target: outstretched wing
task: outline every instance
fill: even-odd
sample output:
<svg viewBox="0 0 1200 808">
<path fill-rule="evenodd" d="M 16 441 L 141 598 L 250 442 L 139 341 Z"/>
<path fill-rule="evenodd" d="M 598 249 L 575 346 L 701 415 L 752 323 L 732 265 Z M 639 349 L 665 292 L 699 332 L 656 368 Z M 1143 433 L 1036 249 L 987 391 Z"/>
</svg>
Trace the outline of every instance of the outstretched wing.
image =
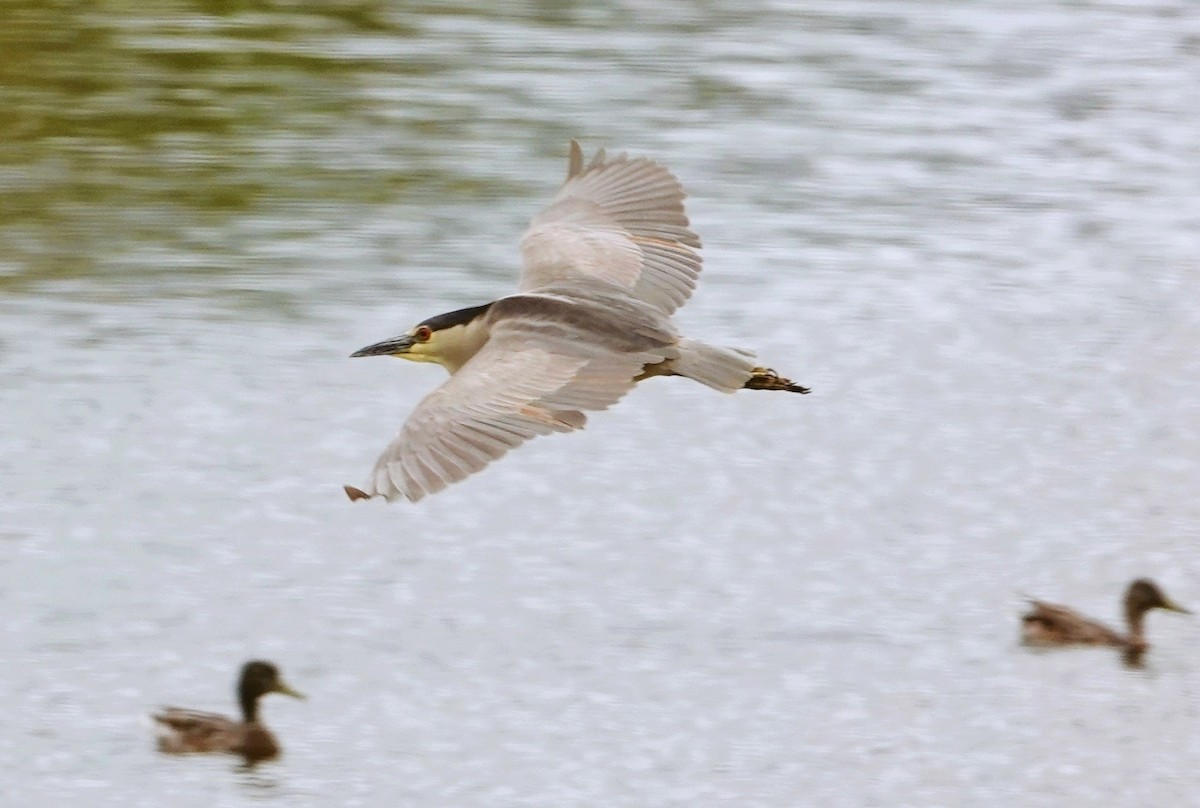
<svg viewBox="0 0 1200 808">
<path fill-rule="evenodd" d="M 535 217 L 520 241 L 524 266 L 518 286 L 523 292 L 582 277 L 602 280 L 627 289 L 632 295 L 670 315 L 690 297 L 701 269 L 698 237 L 689 228 L 683 205 L 684 193 L 679 181 L 664 167 L 646 158 L 607 157 L 602 148 L 585 167 L 579 143 L 571 140 L 568 179 L 549 206 Z"/>
<path fill-rule="evenodd" d="M 488 343 L 448 380 L 419 403 L 398 435 L 378 459 L 366 490 L 359 494 L 347 488 L 352 497 L 381 495 L 390 500 L 400 497 L 415 501 L 483 469 L 490 462 L 535 436 L 581 429 L 587 420 L 581 410 L 603 410 L 617 401 L 632 387 L 644 364 L 662 361 L 673 349 L 647 339 L 644 352 L 607 351 L 587 341 L 570 338 L 569 333 L 549 334 L 529 320 L 518 319 L 494 324 Z"/>
</svg>

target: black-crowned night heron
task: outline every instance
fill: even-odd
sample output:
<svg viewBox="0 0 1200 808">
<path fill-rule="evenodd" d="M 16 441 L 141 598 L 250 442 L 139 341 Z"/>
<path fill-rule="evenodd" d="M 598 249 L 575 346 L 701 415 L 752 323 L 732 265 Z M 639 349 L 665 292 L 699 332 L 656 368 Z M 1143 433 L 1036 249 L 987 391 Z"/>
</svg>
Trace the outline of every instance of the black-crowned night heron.
<svg viewBox="0 0 1200 808">
<path fill-rule="evenodd" d="M 381 455 L 365 488 L 345 487 L 352 500 L 374 497 L 419 499 L 480 470 L 512 448 L 538 435 L 582 429 L 586 410 L 602 410 L 614 404 L 640 380 L 661 375 L 685 376 L 723 392 L 752 389 L 810 392 L 756 363 L 749 352 L 714 346 L 680 336 L 669 318 L 691 295 L 701 268 L 700 243 L 684 212 L 682 186 L 666 168 L 646 158 L 607 157 L 602 148 L 586 166 L 579 144 L 571 141 L 567 181 L 548 207 L 536 216 L 520 242 L 523 264 L 517 295 L 425 319 L 403 335 L 360 349 L 352 357 L 387 355 L 444 365 L 452 377 L 418 404 L 394 440 Z"/>
</svg>

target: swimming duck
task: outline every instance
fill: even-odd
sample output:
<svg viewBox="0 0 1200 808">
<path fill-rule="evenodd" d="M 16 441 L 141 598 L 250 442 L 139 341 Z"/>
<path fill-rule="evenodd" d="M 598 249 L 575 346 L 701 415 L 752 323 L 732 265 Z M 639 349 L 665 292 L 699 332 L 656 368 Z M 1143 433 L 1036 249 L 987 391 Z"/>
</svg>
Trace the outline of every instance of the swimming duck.
<svg viewBox="0 0 1200 808">
<path fill-rule="evenodd" d="M 1187 614 L 1192 613 L 1170 600 L 1152 580 L 1141 578 L 1129 584 L 1124 597 L 1124 608 L 1129 634 L 1122 634 L 1067 607 L 1031 599 L 1031 610 L 1022 617 L 1022 640 L 1027 645 L 1041 647 L 1054 647 L 1070 645 L 1095 645 L 1122 648 L 1131 660 L 1136 660 L 1149 646 L 1144 635 L 1144 616 L 1147 611 L 1156 608 Z"/>
<path fill-rule="evenodd" d="M 242 667 L 237 689 L 242 715 L 241 722 L 218 714 L 168 707 L 152 716 L 157 723 L 159 751 L 172 754 L 205 753 L 230 753 L 240 755 L 251 763 L 276 757 L 281 750 L 277 740 L 258 717 L 258 699 L 268 693 L 279 693 L 300 699 L 305 697 L 284 683 L 275 664 L 253 659 Z"/>
</svg>

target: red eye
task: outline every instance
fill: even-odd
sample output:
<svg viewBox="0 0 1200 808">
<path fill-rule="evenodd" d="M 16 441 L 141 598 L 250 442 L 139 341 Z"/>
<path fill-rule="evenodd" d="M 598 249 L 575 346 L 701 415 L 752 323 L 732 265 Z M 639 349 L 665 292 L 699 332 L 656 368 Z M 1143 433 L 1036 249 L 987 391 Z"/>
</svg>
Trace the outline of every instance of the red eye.
<svg viewBox="0 0 1200 808">
<path fill-rule="evenodd" d="M 432 330 L 427 326 L 419 326 L 414 333 L 414 338 L 419 342 L 426 342 L 432 337 Z"/>
</svg>

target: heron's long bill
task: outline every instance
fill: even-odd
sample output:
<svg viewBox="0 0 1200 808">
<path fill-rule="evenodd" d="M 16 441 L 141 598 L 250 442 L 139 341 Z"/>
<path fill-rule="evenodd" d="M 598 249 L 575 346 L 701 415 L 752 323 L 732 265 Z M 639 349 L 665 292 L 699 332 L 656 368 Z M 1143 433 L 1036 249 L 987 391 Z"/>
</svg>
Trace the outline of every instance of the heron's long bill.
<svg viewBox="0 0 1200 808">
<path fill-rule="evenodd" d="M 416 343 L 411 335 L 402 335 L 363 348 L 351 354 L 351 358 L 381 355 L 392 355 L 404 353 Z"/>
</svg>

